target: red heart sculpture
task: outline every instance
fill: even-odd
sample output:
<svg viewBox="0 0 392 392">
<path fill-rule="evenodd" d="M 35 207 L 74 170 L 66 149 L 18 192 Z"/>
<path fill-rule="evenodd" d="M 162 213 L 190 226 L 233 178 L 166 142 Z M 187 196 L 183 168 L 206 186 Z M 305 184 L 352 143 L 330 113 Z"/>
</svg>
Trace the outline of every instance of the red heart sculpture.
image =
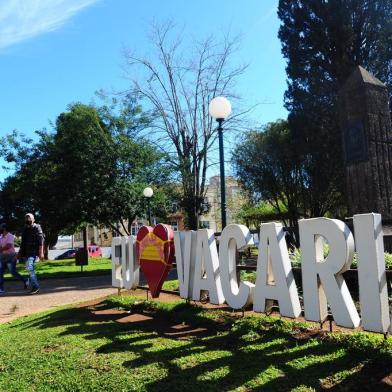
<svg viewBox="0 0 392 392">
<path fill-rule="evenodd" d="M 155 298 L 159 296 L 162 286 L 172 266 L 174 258 L 174 234 L 170 225 L 158 224 L 153 228 L 149 226 L 144 226 L 138 231 L 136 245 L 137 258 L 139 262 L 141 270 L 146 278 L 152 297 Z"/>
</svg>

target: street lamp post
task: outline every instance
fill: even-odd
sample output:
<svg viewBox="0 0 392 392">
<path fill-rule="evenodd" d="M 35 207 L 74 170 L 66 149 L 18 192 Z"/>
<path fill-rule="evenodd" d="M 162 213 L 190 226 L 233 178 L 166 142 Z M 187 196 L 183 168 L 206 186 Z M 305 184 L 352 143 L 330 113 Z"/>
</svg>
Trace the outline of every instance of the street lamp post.
<svg viewBox="0 0 392 392">
<path fill-rule="evenodd" d="M 149 225 L 151 226 L 152 223 L 151 219 L 151 215 L 150 200 L 153 195 L 153 189 L 150 187 L 146 187 L 143 191 L 143 196 L 147 198 L 148 214 Z"/>
<path fill-rule="evenodd" d="M 224 157 L 223 134 L 223 129 L 222 125 L 226 118 L 230 115 L 231 111 L 231 106 L 230 102 L 227 98 L 223 97 L 216 97 L 211 100 L 209 107 L 209 112 L 212 117 L 215 118 L 218 123 L 218 133 L 219 145 L 220 167 L 220 175 L 221 197 L 221 215 L 222 231 L 227 223 L 226 204 L 225 179 L 224 166 Z"/>
</svg>

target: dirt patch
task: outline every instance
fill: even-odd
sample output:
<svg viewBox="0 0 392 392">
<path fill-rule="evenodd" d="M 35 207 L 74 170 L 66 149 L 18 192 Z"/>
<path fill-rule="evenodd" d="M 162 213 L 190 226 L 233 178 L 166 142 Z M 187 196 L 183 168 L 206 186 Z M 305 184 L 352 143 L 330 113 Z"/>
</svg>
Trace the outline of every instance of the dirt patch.
<svg viewBox="0 0 392 392">
<path fill-rule="evenodd" d="M 331 321 L 327 320 L 323 323 L 311 322 L 306 320 L 304 316 L 299 316 L 295 321 L 308 323 L 311 327 L 306 334 L 309 338 L 312 334 L 316 337 L 316 335 L 325 336 L 326 332 L 342 332 L 349 333 L 362 331 L 361 327 L 354 329 L 348 329 L 337 325 L 333 320 Z M 223 310 L 233 316 L 240 317 L 247 315 L 261 314 L 253 312 L 252 306 L 243 309 L 237 310 L 233 309 L 226 304 L 217 305 L 206 302 L 198 302 L 190 300 L 189 302 L 196 305 L 201 306 L 206 309 Z M 133 291 L 122 290 L 119 295 L 128 296 L 135 296 L 147 299 L 152 299 L 151 296 L 146 294 L 146 290 L 142 289 L 138 289 Z M 166 293 L 160 293 L 159 298 L 153 299 L 160 302 L 171 302 L 181 299 L 178 295 Z M 293 319 L 283 316 L 274 307 L 274 310 L 267 314 L 287 321 L 293 321 Z M 300 333 L 298 337 L 300 339 Z M 306 339 L 305 335 L 303 339 Z"/>
<path fill-rule="evenodd" d="M 129 324 L 130 328 L 135 329 L 142 329 L 164 337 L 175 339 L 190 339 L 199 338 L 213 334 L 216 334 L 216 330 L 210 330 L 207 326 L 193 325 L 184 322 L 180 323 L 176 320 L 165 317 L 158 311 L 144 309 L 142 302 L 133 306 L 129 309 L 108 308 L 104 301 L 105 298 L 100 298 L 83 303 L 75 306 L 76 311 L 73 317 L 73 321 L 78 322 L 84 322 L 88 320 L 92 322 L 100 322 L 104 323 L 112 321 L 124 325 Z M 157 301 L 162 302 L 170 302 L 178 300 L 178 296 L 162 293 Z M 146 294 L 144 290 L 135 290 L 137 291 L 131 292 L 132 296 L 136 296 L 142 299 L 146 299 Z M 128 295 L 124 291 L 121 295 Z"/>
<path fill-rule="evenodd" d="M 299 328 L 295 328 L 292 333 L 292 337 L 296 340 L 301 341 L 307 341 L 311 339 L 322 339 L 326 337 L 327 336 L 327 332 L 323 330 L 319 329 Z"/>
</svg>

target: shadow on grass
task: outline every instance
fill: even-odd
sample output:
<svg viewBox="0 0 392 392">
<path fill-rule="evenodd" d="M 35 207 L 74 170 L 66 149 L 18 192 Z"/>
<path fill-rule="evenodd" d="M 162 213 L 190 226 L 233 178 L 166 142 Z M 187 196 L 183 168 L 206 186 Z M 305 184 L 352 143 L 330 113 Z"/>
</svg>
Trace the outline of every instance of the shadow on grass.
<svg viewBox="0 0 392 392">
<path fill-rule="evenodd" d="M 392 356 L 390 352 L 375 349 L 369 350 L 326 338 L 297 340 L 284 321 L 255 317 L 239 320 L 227 313 L 217 311 L 214 318 L 208 317 L 206 311 L 199 307 L 182 303 L 163 309 L 151 303 L 132 304 L 130 312 L 113 308 L 115 303 L 109 301 L 90 307 L 67 309 L 48 314 L 36 319 L 15 323 L 16 328 L 27 330 L 33 328 L 43 329 L 62 327 L 59 336 L 78 335 L 83 339 L 91 340 L 104 338 L 107 342 L 96 349 L 97 355 L 109 355 L 113 353 L 132 353 L 134 359 L 123 362 L 123 366 L 131 373 L 151 364 L 158 363 L 165 371 L 165 375 L 144 385 L 147 391 L 225 391 L 243 387 L 242 390 L 287 391 L 302 386 L 301 391 L 328 389 L 336 391 L 391 391 Z M 168 338 L 171 344 L 164 344 Z"/>
</svg>

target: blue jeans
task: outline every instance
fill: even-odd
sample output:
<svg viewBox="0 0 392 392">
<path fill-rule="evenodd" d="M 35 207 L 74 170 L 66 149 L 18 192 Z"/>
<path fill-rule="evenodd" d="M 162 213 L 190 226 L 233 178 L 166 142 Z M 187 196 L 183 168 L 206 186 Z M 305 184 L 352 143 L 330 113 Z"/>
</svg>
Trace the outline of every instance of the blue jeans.
<svg viewBox="0 0 392 392">
<path fill-rule="evenodd" d="M 37 257 L 35 256 L 29 256 L 28 258 L 27 256 L 26 266 L 26 270 L 28 271 L 30 279 L 30 285 L 33 287 L 39 288 L 39 284 L 35 271 L 35 262 Z"/>
<path fill-rule="evenodd" d="M 0 254 L 0 290 L 4 290 L 4 273 L 6 268 L 8 267 L 9 272 L 11 273 L 13 277 L 20 281 L 25 282 L 25 279 L 17 272 L 16 267 L 17 260 L 16 259 L 16 255 L 17 254 L 14 253 L 10 254 Z"/>
</svg>

